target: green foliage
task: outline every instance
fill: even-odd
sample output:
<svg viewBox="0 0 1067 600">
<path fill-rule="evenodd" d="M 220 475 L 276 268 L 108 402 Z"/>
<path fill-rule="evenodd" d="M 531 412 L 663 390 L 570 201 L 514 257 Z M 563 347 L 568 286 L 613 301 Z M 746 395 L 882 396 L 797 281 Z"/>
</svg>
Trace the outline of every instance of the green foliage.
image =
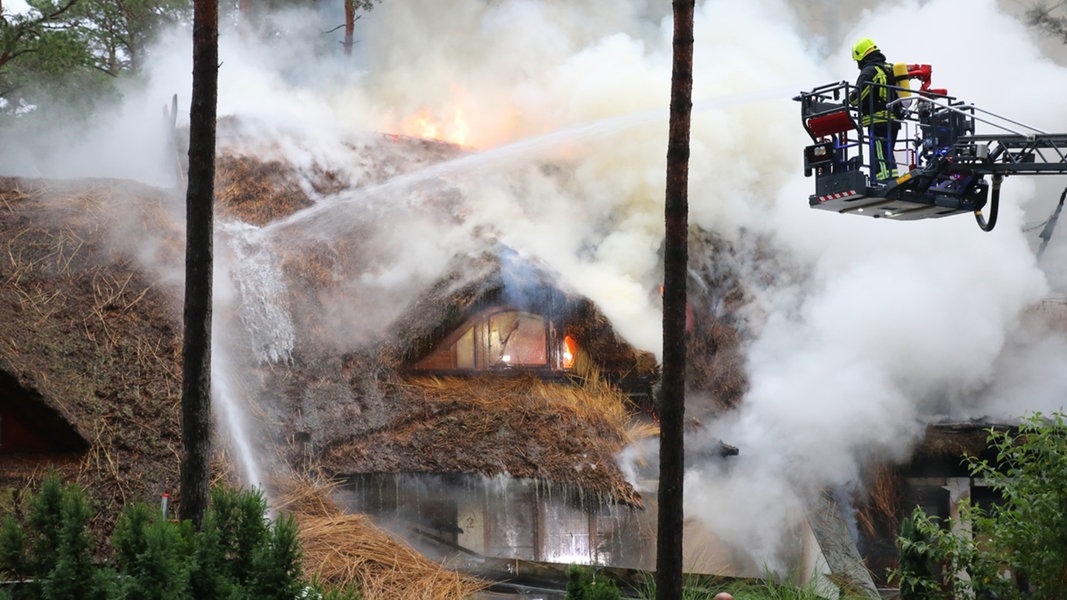
<svg viewBox="0 0 1067 600">
<path fill-rule="evenodd" d="M 898 538 L 902 565 L 889 575 L 900 584 L 903 598 L 943 598 L 993 594 L 999 598 L 1062 598 L 1067 589 L 1067 429 L 1062 412 L 1047 419 L 1038 413 L 1025 418 L 1016 432 L 989 430 L 988 442 L 997 455 L 994 461 L 970 459 L 968 464 L 972 477 L 982 479 L 1000 495 L 1001 502 L 987 509 L 965 502 L 961 504 L 959 520 L 948 519 L 943 522 L 917 509 Z M 936 566 L 935 570 L 921 571 L 914 567 L 921 560 Z M 969 530 L 971 535 L 958 535 L 957 530 Z"/>
<path fill-rule="evenodd" d="M 29 551 L 27 555 L 28 568 L 34 573 L 42 574 L 47 573 L 55 567 L 59 554 L 60 534 L 62 527 L 65 490 L 61 480 L 57 474 L 51 473 L 44 478 L 41 488 L 31 501 L 29 514 L 27 518 Z"/>
<path fill-rule="evenodd" d="M 0 19 L 0 114 L 14 115 L 32 112 L 42 105 L 55 103 L 55 98 L 63 98 L 73 88 L 92 81 L 94 85 L 102 81 L 94 74 L 90 53 L 79 31 L 66 25 L 66 19 L 74 2 L 70 0 L 60 3 L 34 0 L 27 3 L 33 8 L 29 13 Z M 83 86 L 79 92 L 88 91 Z"/>
<path fill-rule="evenodd" d="M 71 598 L 94 600 L 182 600 L 198 598 L 276 600 L 358 600 L 359 595 L 353 590 L 324 590 L 304 582 L 297 524 L 291 515 L 282 515 L 272 521 L 266 518 L 267 504 L 261 492 L 214 489 L 201 531 L 195 531 L 190 522 L 176 523 L 165 518 L 157 507 L 141 504 L 128 506 L 119 517 L 111 537 L 112 559 L 105 567 L 94 560 L 95 543 L 87 527 L 92 514 L 82 490 L 75 486 L 64 487 L 57 475 L 50 474 L 29 503 L 29 510 L 22 522 L 9 512 L 0 526 L 0 575 L 32 582 L 12 588 L 0 588 L 0 600 L 65 600 Z"/>
<path fill-rule="evenodd" d="M 117 97 L 117 78 L 138 75 L 144 63 L 150 44 L 166 26 L 189 19 L 192 7 L 188 0 L 27 0 L 31 10 L 25 14 L 0 16 L 0 116 L 20 116 L 41 112 L 40 118 L 48 118 L 58 112 L 71 113 L 84 117 L 91 115 L 97 103 Z"/>
<path fill-rule="evenodd" d="M 252 580 L 254 571 L 253 555 L 258 546 L 267 543 L 269 531 L 265 516 L 267 508 L 265 500 L 258 490 L 249 491 L 239 494 L 225 488 L 218 488 L 212 491 L 211 503 L 204 519 L 202 544 L 205 555 L 213 564 L 217 565 L 219 574 L 226 579 L 224 588 L 233 583 L 242 588 Z"/>
<path fill-rule="evenodd" d="M 919 507 L 902 525 L 901 533 L 897 539 L 901 558 L 899 567 L 890 573 L 890 581 L 898 581 L 902 600 L 923 600 L 939 598 L 953 598 L 968 591 L 969 580 L 958 575 L 978 563 L 978 546 L 974 538 L 954 533 L 960 522 L 952 519 L 943 520 L 926 515 Z"/>
<path fill-rule="evenodd" d="M 899 551 L 899 567 L 896 575 L 899 585 L 901 600 L 923 600 L 935 597 L 939 589 L 932 565 L 934 561 L 930 551 L 931 541 L 928 531 L 931 522 L 918 507 L 910 516 L 904 519 L 898 539 Z"/>
<path fill-rule="evenodd" d="M 93 562 L 94 541 L 88 527 L 92 513 L 82 490 L 76 486 L 64 486 L 56 473 L 49 473 L 44 479 L 38 492 L 29 499 L 27 513 L 21 521 L 11 505 L 0 527 L 0 574 L 7 579 L 31 581 L 26 584 L 5 591 L 11 598 L 28 599 L 102 598 L 103 590 L 98 584 L 98 568 Z"/>
<path fill-rule="evenodd" d="M 64 490 L 61 503 L 61 521 L 58 533 L 58 542 L 55 565 L 43 578 L 41 584 L 43 597 L 47 600 L 65 600 L 71 598 L 84 598 L 89 599 L 99 597 L 100 591 L 92 588 L 91 583 L 94 579 L 95 566 L 93 560 L 94 542 L 87 526 L 92 515 L 82 489 L 72 485 Z"/>
<path fill-rule="evenodd" d="M 257 546 L 252 555 L 252 575 L 249 585 L 250 594 L 257 599 L 293 600 L 305 586 L 301 580 L 302 576 L 298 535 L 298 528 L 291 514 L 276 519 L 273 527 L 263 542 Z"/>
<path fill-rule="evenodd" d="M 7 579 L 16 578 L 22 573 L 27 572 L 27 566 L 25 558 L 26 548 L 26 537 L 18 522 L 12 514 L 6 514 L 0 527 L 0 577 Z"/>
<path fill-rule="evenodd" d="M 604 578 L 597 578 L 594 570 L 575 565 L 570 565 L 567 570 L 567 582 L 565 592 L 565 600 L 617 600 L 622 597 L 614 581 Z"/>
<path fill-rule="evenodd" d="M 114 548 L 118 574 L 113 597 L 131 600 L 176 600 L 188 597 L 189 583 L 190 544 L 184 539 L 192 531 L 162 518 L 159 510 L 146 504 L 138 504 L 127 509 L 116 525 L 111 541 Z"/>
</svg>

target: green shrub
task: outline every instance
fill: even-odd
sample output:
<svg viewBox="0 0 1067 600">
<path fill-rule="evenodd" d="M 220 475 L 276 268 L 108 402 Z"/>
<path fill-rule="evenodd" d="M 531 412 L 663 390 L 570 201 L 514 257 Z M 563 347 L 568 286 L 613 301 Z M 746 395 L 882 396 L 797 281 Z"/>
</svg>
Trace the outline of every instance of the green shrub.
<svg viewBox="0 0 1067 600">
<path fill-rule="evenodd" d="M 959 520 L 940 520 L 917 509 L 898 537 L 901 558 L 900 567 L 890 572 L 891 579 L 899 582 L 902 597 L 922 599 L 958 597 L 1037 598 L 1065 598 L 1067 588 L 1067 429 L 1063 413 L 1054 413 L 1050 419 L 1036 413 L 1026 417 L 1016 432 L 989 430 L 988 441 L 997 454 L 994 462 L 970 458 L 968 464 L 972 477 L 984 480 L 1002 499 L 988 510 L 965 502 L 961 503 Z M 936 566 L 933 571 L 918 571 L 913 567 L 918 557 Z M 956 529 L 969 530 L 970 535 L 956 535 Z"/>
<path fill-rule="evenodd" d="M 619 600 L 622 596 L 614 581 L 604 578 L 597 578 L 594 570 L 575 565 L 570 565 L 567 570 L 567 581 L 565 593 L 565 600 Z"/>
<path fill-rule="evenodd" d="M 81 488 L 72 485 L 61 491 L 60 508 L 60 521 L 56 539 L 55 565 L 41 578 L 42 596 L 47 600 L 67 600 L 72 598 L 89 599 L 101 597 L 104 591 L 95 589 L 92 583 L 98 580 L 93 575 L 97 568 L 93 560 L 94 541 L 87 527 L 92 514 Z M 40 535 L 39 540 L 49 536 Z"/>
<path fill-rule="evenodd" d="M 159 510 L 146 504 L 138 504 L 127 508 L 117 523 L 111 540 L 115 553 L 114 561 L 117 575 L 111 597 L 127 600 L 177 600 L 189 597 L 189 567 L 191 560 L 189 546 L 183 538 L 190 532 L 188 528 L 184 535 L 180 525 L 164 519 Z"/>
<path fill-rule="evenodd" d="M 931 536 L 925 531 L 925 514 L 918 507 L 913 513 L 903 520 L 898 540 L 899 554 L 899 564 L 896 579 L 899 579 L 900 600 L 924 600 L 935 598 L 940 588 L 933 566 L 934 560 L 931 551 Z"/>
<path fill-rule="evenodd" d="M 76 486 L 64 486 L 58 475 L 53 472 L 46 475 L 38 491 L 29 498 L 25 516 L 20 522 L 15 513 L 19 507 L 17 502 L 7 507 L 10 511 L 0 524 L 0 573 L 5 579 L 24 583 L 3 588 L 1 597 L 17 600 L 42 600 L 74 598 L 93 600 L 104 597 L 106 592 L 93 557 L 95 542 L 88 528 L 92 513 L 83 491 Z"/>
<path fill-rule="evenodd" d="M 39 490 L 30 500 L 30 511 L 27 517 L 28 552 L 26 557 L 28 573 L 42 575 L 51 571 L 55 566 L 59 556 L 60 534 L 62 527 L 65 490 L 59 476 L 53 472 L 45 477 Z"/>
<path fill-rule="evenodd" d="M 260 546 L 268 542 L 269 536 L 266 501 L 259 489 L 239 492 L 223 487 L 212 490 L 211 501 L 204 518 L 203 530 L 206 535 L 202 540 L 204 544 L 214 544 L 208 551 L 218 563 L 220 574 L 240 587 L 246 586 L 254 576 L 253 555 Z"/>
<path fill-rule="evenodd" d="M 13 515 L 9 514 L 4 516 L 0 528 L 0 576 L 6 580 L 17 579 L 29 570 L 26 558 L 26 537 L 24 531 Z"/>
<path fill-rule="evenodd" d="M 269 600 L 293 600 L 305 586 L 302 579 L 301 555 L 299 545 L 297 524 L 290 514 L 275 519 L 272 527 L 262 542 L 255 549 L 252 555 L 252 570 L 249 586 L 252 596 L 258 599 Z"/>
<path fill-rule="evenodd" d="M 179 600 L 207 598 L 221 600 L 295 600 L 359 600 L 355 590 L 324 590 L 304 582 L 297 524 L 291 515 L 282 515 L 272 521 L 266 518 L 267 503 L 259 490 L 243 491 L 221 488 L 214 490 L 201 531 L 195 531 L 191 523 L 166 520 L 158 508 L 145 504 L 129 505 L 118 518 L 110 542 L 114 551 L 112 560 L 106 566 L 94 562 L 95 544 L 88 527 L 92 512 L 81 489 L 73 486 L 64 487 L 57 475 L 50 474 L 30 501 L 24 524 L 10 513 L 0 523 L 0 573 L 6 578 L 30 581 L 17 586 L 0 587 L 0 600 L 64 600 L 75 598 L 90 600 Z"/>
</svg>

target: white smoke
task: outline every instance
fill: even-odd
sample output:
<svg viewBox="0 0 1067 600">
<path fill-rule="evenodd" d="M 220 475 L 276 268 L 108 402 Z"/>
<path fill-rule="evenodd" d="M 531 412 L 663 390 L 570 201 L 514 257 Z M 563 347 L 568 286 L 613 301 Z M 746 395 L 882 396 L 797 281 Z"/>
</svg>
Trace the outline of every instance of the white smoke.
<svg viewBox="0 0 1067 600">
<path fill-rule="evenodd" d="M 1067 71 L 1041 55 L 1028 29 L 989 0 L 961 4 L 951 0 L 881 3 L 852 22 L 833 22 L 839 40 L 811 36 L 786 2 L 704 2 L 697 11 L 690 197 L 690 222 L 733 239 L 743 231 L 768 237 L 792 261 L 780 287 L 752 279 L 765 320 L 748 356 L 751 387 L 739 411 L 709 431 L 742 449 L 729 471 L 694 469 L 687 483 L 687 512 L 772 565 L 797 516 L 795 495 L 822 487 L 855 484 L 866 459 L 903 459 L 923 431 L 923 421 L 943 415 L 958 419 L 996 413 L 1022 414 L 1029 404 L 1010 391 L 981 394 L 1024 355 L 1031 371 L 1057 372 L 1033 363 L 1058 365 L 1062 343 L 1018 339 L 1020 313 L 1049 293 L 1045 275 L 1036 267 L 1030 241 L 1020 232 L 1029 203 L 1042 215 L 1052 204 L 1033 197 L 1036 185 L 1023 177 L 1005 181 L 999 228 L 984 234 L 968 216 L 928 222 L 888 223 L 811 211 L 806 204 L 814 182 L 801 176 L 800 150 L 807 142 L 792 95 L 803 88 L 857 76 L 848 50 L 856 37 L 874 36 L 891 61 L 934 64 L 935 85 L 990 111 L 1051 131 L 1064 131 L 1066 115 L 1055 99 L 1067 83 Z M 474 103 L 472 132 L 482 132 L 481 143 L 512 139 L 665 108 L 670 72 L 670 21 L 665 14 L 656 28 L 617 17 L 644 14 L 639 10 L 615 13 L 616 20 L 575 19 L 591 9 L 578 2 L 561 7 L 535 2 L 503 2 L 447 12 L 433 3 L 411 3 L 378 11 L 367 21 L 365 90 L 387 90 L 390 109 L 405 115 L 436 96 L 435 113 L 448 115 L 467 98 Z M 659 315 L 649 293 L 659 282 L 666 116 L 569 153 L 578 163 L 567 190 L 527 180 L 520 197 L 495 187 L 470 187 L 479 222 L 509 224 L 501 230 L 506 243 L 547 260 L 604 309 L 617 329 L 639 347 L 659 349 Z M 722 108 L 715 100 L 782 89 L 778 97 Z M 1011 73 L 1011 85 L 996 86 L 994 73 Z M 454 46 L 444 42 L 453 27 L 464 33 Z M 1033 397 L 1062 398 L 1062 385 Z"/>
<path fill-rule="evenodd" d="M 749 353 L 750 390 L 737 414 L 717 424 L 713 431 L 743 449 L 731 471 L 707 474 L 698 469 L 687 485 L 688 507 L 728 538 L 745 545 L 772 565 L 782 540 L 752 526 L 757 522 L 771 530 L 787 531 L 794 516 L 780 506 L 797 491 L 856 484 L 865 459 L 902 459 L 922 433 L 924 422 L 942 416 L 961 420 L 990 414 L 1018 416 L 1040 401 L 1046 410 L 1064 396 L 1062 377 L 1011 378 L 1026 388 L 1004 389 L 1000 374 L 1022 362 L 1032 375 L 1050 374 L 1065 356 L 1055 340 L 1021 338 L 1021 313 L 1048 294 L 1048 285 L 1021 230 L 1025 205 L 1034 200 L 1035 184 L 1020 177 L 1005 181 L 999 228 L 984 234 L 969 217 L 910 223 L 885 223 L 869 219 L 822 215 L 803 204 L 813 182 L 796 176 L 780 184 L 762 227 L 811 275 L 801 295 L 794 288 L 766 289 L 760 298 L 769 317 Z M 1049 102 L 1067 82 L 1067 71 L 1039 55 L 1026 28 L 1000 11 L 992 0 L 968 3 L 964 14 L 959 2 L 943 1 L 882 4 L 854 24 L 827 61 L 835 75 L 825 82 L 856 77 L 848 52 L 853 39 L 873 36 L 891 61 L 934 64 L 935 85 L 989 110 L 1053 131 L 1063 131 L 1067 114 L 1057 103 Z M 1012 85 L 1001 89 L 982 73 L 1012 71 Z M 752 518 L 739 520 L 706 497 L 746 509 Z M 933 36 L 923 24 L 955 24 Z M 1028 87 L 1050 90 L 1051 95 L 1018 93 Z"/>
<path fill-rule="evenodd" d="M 942 0 L 857 3 L 711 0 L 699 3 L 696 18 L 694 104 L 689 199 L 691 223 L 726 237 L 762 236 L 789 260 L 773 266 L 752 264 L 751 273 L 781 270 L 783 278 L 746 280 L 756 299 L 746 311 L 758 336 L 748 353 L 749 391 L 740 409 L 707 431 L 742 449 L 729 468 L 695 466 L 687 481 L 688 513 L 770 564 L 795 518 L 797 491 L 854 483 L 866 458 L 904 458 L 929 417 L 1018 416 L 1029 408 L 1056 409 L 1067 384 L 1060 372 L 1067 344 L 1019 325 L 1022 312 L 1049 294 L 1050 284 L 1034 260 L 1035 235 L 1021 233 L 1024 225 L 1047 214 L 1057 198 L 1035 195 L 1043 186 L 1020 176 L 1005 180 L 998 228 L 984 234 L 968 216 L 900 224 L 810 210 L 806 204 L 815 182 L 802 176 L 801 148 L 807 143 L 792 96 L 804 88 L 857 76 L 848 48 L 857 37 L 872 36 L 891 61 L 934 64 L 934 85 L 983 108 L 1049 131 L 1067 131 L 1067 109 L 1057 100 L 1067 91 L 1067 71 L 1043 55 L 1031 31 L 991 0 Z M 409 123 L 420 111 L 456 134 L 462 120 L 466 143 L 481 150 L 480 159 L 458 164 L 446 178 L 466 195 L 468 214 L 460 226 L 446 226 L 413 213 L 394 224 L 403 249 L 396 262 L 352 285 L 374 285 L 399 294 L 432 277 L 466 236 L 488 227 L 519 252 L 543 258 L 596 303 L 635 347 L 660 350 L 660 317 L 655 296 L 659 284 L 672 29 L 668 3 L 523 0 L 454 3 L 409 0 L 383 3 L 357 21 L 357 45 L 351 61 L 307 46 L 313 15 L 291 16 L 271 44 L 248 44 L 231 30 L 222 33 L 219 112 L 252 123 L 239 137 L 220 137 L 220 144 L 280 155 L 297 166 L 336 169 L 360 183 L 365 177 L 347 139 L 363 130 L 415 134 Z M 129 94 L 122 125 L 141 136 L 173 93 L 187 94 L 191 70 L 187 31 L 153 54 L 153 77 L 143 93 Z M 62 162 L 87 172 L 165 182 L 168 162 L 106 135 L 107 145 L 71 149 Z M 338 230 L 368 205 L 358 198 L 336 206 Z M 538 168 L 547 161 L 567 164 L 567 178 L 547 175 Z M 1065 246 L 1054 239 L 1046 257 L 1062 256 Z M 1050 287 L 1067 285 L 1060 271 Z"/>
</svg>

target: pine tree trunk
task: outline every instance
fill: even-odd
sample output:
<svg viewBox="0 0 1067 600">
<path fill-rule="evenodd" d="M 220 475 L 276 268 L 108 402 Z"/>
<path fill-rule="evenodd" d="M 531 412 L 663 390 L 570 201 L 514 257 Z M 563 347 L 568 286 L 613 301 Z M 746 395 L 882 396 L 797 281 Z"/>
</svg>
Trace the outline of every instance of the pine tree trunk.
<svg viewBox="0 0 1067 600">
<path fill-rule="evenodd" d="M 694 0 L 674 0 L 673 60 L 668 138 L 665 213 L 663 316 L 663 362 L 660 404 L 660 446 L 656 575 L 656 600 L 676 600 L 682 597 L 684 438 L 686 336 L 688 203 L 687 197 L 692 95 Z"/>
<path fill-rule="evenodd" d="M 355 4 L 354 0 L 345 0 L 345 32 L 343 45 L 346 56 L 351 56 L 354 39 Z"/>
<path fill-rule="evenodd" d="M 210 477 L 211 376 L 211 318 L 213 243 L 212 245 L 218 74 L 218 0 L 194 0 L 193 79 L 190 118 L 189 161 L 186 205 L 187 211 L 186 262 L 184 314 L 182 410 L 183 457 L 181 467 L 181 498 L 179 518 L 191 520 L 199 529 L 208 504 Z"/>
</svg>

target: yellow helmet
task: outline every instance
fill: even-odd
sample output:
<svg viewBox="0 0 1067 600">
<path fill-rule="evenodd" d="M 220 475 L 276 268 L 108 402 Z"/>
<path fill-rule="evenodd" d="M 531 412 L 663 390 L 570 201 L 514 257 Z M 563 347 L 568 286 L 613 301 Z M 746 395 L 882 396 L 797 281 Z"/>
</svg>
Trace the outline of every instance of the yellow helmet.
<svg viewBox="0 0 1067 600">
<path fill-rule="evenodd" d="M 862 38 L 855 43 L 852 50 L 852 54 L 855 61 L 860 61 L 871 52 L 879 50 L 878 49 L 874 42 L 869 38 Z"/>
</svg>

